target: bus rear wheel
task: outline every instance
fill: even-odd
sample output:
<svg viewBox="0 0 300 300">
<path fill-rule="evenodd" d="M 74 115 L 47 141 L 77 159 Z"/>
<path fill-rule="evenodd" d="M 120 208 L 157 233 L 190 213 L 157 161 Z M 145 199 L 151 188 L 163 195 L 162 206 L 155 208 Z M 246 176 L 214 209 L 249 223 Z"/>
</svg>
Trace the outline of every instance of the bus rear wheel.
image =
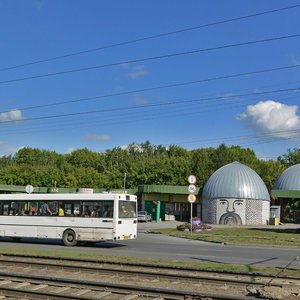
<svg viewBox="0 0 300 300">
<path fill-rule="evenodd" d="M 77 243 L 75 232 L 72 230 L 69 229 L 65 231 L 63 235 L 63 242 L 65 246 L 75 246 Z"/>
</svg>

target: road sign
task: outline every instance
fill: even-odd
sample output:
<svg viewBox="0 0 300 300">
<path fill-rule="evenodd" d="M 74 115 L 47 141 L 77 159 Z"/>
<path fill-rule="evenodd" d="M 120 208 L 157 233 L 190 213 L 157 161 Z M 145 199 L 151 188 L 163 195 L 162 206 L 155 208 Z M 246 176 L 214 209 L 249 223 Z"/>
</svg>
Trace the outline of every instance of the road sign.
<svg viewBox="0 0 300 300">
<path fill-rule="evenodd" d="M 26 185 L 25 190 L 28 194 L 31 194 L 32 193 L 34 189 L 32 185 Z"/>
<path fill-rule="evenodd" d="M 195 194 L 196 192 L 196 186 L 194 184 L 190 184 L 188 187 L 188 190 L 190 194 Z"/>
<path fill-rule="evenodd" d="M 190 194 L 189 196 L 188 194 L 188 202 L 192 204 L 193 203 L 196 201 L 196 196 L 194 194 Z"/>
<path fill-rule="evenodd" d="M 195 184 L 196 182 L 196 177 L 194 175 L 190 175 L 188 178 L 188 183 L 191 184 Z"/>
</svg>

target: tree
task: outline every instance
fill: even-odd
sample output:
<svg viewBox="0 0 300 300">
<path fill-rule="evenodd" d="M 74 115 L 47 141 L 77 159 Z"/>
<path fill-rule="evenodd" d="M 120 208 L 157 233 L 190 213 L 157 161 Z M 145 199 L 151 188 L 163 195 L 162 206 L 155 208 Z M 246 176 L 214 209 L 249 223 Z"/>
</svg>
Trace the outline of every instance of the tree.
<svg viewBox="0 0 300 300">
<path fill-rule="evenodd" d="M 248 165 L 250 167 L 254 165 L 258 160 L 256 156 L 254 151 L 248 148 L 244 149 L 239 146 L 234 146 L 228 147 L 224 144 L 221 144 L 212 155 L 212 160 L 214 164 L 214 169 L 216 170 L 225 165 L 235 161 Z"/>
<path fill-rule="evenodd" d="M 62 187 L 69 188 L 75 188 L 79 186 L 78 181 L 77 179 L 74 171 L 71 171 L 64 175 L 62 179 Z"/>
<path fill-rule="evenodd" d="M 263 179 L 269 190 L 273 187 L 275 181 L 285 168 L 296 163 L 300 163 L 300 149 L 296 148 L 279 157 L 276 161 L 264 161 L 257 158 L 254 151 L 248 148 L 242 148 L 238 146 L 227 146 L 222 144 L 217 148 L 202 148 L 190 150 L 174 145 L 168 147 L 151 145 L 150 140 L 140 144 L 132 143 L 127 148 L 117 147 L 101 153 L 94 152 L 86 148 L 76 150 L 68 154 L 63 155 L 55 152 L 33 148 L 22 148 L 13 156 L 4 157 L 0 158 L 0 182 L 6 184 L 22 185 L 31 184 L 35 186 L 51 186 L 55 180 L 57 187 L 85 187 L 118 189 L 123 188 L 125 172 L 126 174 L 126 188 L 134 188 L 141 184 L 186 185 L 188 176 L 192 174 L 197 177 L 197 187 L 202 187 L 213 173 L 222 166 L 235 161 L 245 164 L 256 171 Z"/>
<path fill-rule="evenodd" d="M 0 175 L 1 181 L 7 184 L 18 185 L 24 185 L 22 186 L 29 184 L 36 186 L 37 184 L 37 179 L 36 181 L 37 175 L 37 170 L 34 166 L 27 164 L 26 164 L 19 165 L 13 165 L 9 166 L 3 170 L 0 171 Z"/>
<path fill-rule="evenodd" d="M 293 150 L 289 149 L 288 150 L 286 154 L 282 154 L 284 155 L 278 157 L 277 161 L 281 162 L 283 164 L 287 167 L 289 167 L 293 165 L 298 164 L 300 163 L 300 148 L 294 148 Z"/>
<path fill-rule="evenodd" d="M 203 148 L 201 149 L 192 150 L 191 153 L 191 171 L 192 175 L 195 175 L 197 179 L 197 186 L 199 187 L 203 187 L 206 182 L 215 170 L 214 165 L 212 158 L 215 151 L 215 149 L 213 148 Z"/>
<path fill-rule="evenodd" d="M 99 173 L 98 171 L 93 168 L 75 168 L 74 171 L 75 179 L 76 177 L 78 187 L 97 188 L 101 188 L 106 186 L 107 185 L 107 181 L 104 175 Z"/>
<path fill-rule="evenodd" d="M 12 155 L 8 155 L 10 156 L 6 156 L 0 157 L 0 169 L 1 169 L 13 164 L 14 162 Z"/>
<path fill-rule="evenodd" d="M 36 148 L 33 148 L 25 147 L 21 149 L 15 154 L 14 161 L 18 164 L 25 164 L 38 165 L 57 166 L 57 164 L 61 163 L 63 156 L 64 155 L 59 154 L 54 151 L 41 150 Z"/>
<path fill-rule="evenodd" d="M 103 155 L 100 153 L 96 153 L 86 148 L 81 149 L 75 150 L 68 154 L 66 154 L 66 161 L 71 165 L 74 167 L 84 168 L 88 168 L 101 169 L 101 165 L 103 164 Z"/>
<path fill-rule="evenodd" d="M 274 160 L 269 160 L 267 161 L 259 161 L 255 166 L 253 169 L 258 173 L 264 182 L 267 187 L 269 191 L 271 191 L 274 185 L 277 178 L 281 175 L 285 168 L 285 166 L 279 162 L 273 161 Z"/>
</svg>

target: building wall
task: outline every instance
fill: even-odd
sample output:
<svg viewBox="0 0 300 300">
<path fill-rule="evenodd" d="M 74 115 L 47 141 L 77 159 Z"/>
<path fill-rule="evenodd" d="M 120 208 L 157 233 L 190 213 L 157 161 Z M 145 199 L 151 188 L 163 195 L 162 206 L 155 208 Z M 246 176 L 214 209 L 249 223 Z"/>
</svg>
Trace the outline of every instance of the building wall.
<svg viewBox="0 0 300 300">
<path fill-rule="evenodd" d="M 216 217 L 217 211 L 217 199 L 211 199 L 202 202 L 202 221 L 205 223 L 214 224 L 218 224 L 217 219 L 217 215 Z"/>
<path fill-rule="evenodd" d="M 204 199 L 202 207 L 203 208 L 202 217 L 203 222 L 211 224 L 232 224 L 255 225 L 268 224 L 269 219 L 270 215 L 270 202 L 265 200 L 238 199 L 236 198 L 220 198 L 216 199 Z"/>
<path fill-rule="evenodd" d="M 270 202 L 268 201 L 248 200 L 247 199 L 246 218 L 246 224 L 257 225 L 267 225 L 269 221 L 270 217 Z"/>
</svg>

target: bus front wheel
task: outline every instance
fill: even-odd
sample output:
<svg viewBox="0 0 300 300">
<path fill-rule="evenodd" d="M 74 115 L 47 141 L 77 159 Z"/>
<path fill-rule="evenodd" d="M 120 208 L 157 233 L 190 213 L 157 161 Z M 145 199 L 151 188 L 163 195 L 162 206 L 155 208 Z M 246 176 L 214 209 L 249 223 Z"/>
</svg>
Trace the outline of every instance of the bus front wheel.
<svg viewBox="0 0 300 300">
<path fill-rule="evenodd" d="M 75 232 L 72 230 L 69 229 L 65 231 L 63 235 L 63 242 L 65 246 L 75 246 L 77 243 Z"/>
</svg>

